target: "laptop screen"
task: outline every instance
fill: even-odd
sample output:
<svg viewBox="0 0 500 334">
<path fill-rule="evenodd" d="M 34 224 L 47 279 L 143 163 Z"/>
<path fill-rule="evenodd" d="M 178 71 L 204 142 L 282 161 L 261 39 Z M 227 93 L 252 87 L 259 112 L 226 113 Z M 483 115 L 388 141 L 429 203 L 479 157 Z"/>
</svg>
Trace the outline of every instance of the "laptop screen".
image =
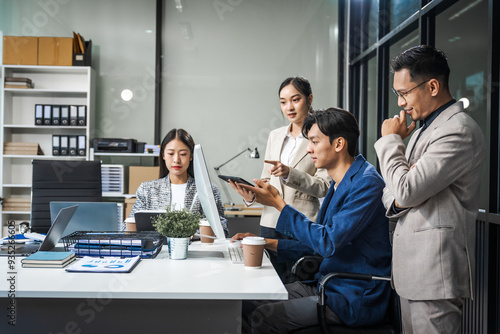
<svg viewBox="0 0 500 334">
<path fill-rule="evenodd" d="M 63 237 L 77 231 L 118 231 L 118 208 L 117 203 L 105 202 L 50 202 L 50 212 L 52 224 L 54 218 L 61 209 L 69 206 L 78 205 L 77 209 L 66 228 L 62 234 Z"/>
</svg>

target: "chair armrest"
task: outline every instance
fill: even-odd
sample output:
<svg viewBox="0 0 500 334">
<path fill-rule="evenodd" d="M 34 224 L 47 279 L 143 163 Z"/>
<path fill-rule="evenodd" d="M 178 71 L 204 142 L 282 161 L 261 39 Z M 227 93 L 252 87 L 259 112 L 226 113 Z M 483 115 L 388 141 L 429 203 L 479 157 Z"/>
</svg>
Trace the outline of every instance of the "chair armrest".
<svg viewBox="0 0 500 334">
<path fill-rule="evenodd" d="M 376 276 L 370 274 L 350 273 L 329 273 L 321 278 L 318 284 L 319 292 L 320 296 L 320 300 L 319 304 L 324 307 L 325 303 L 325 286 L 331 279 L 335 278 L 348 279 L 361 280 L 369 282 L 373 280 L 390 281 L 391 279 L 390 277 L 386 277 Z"/>
<path fill-rule="evenodd" d="M 299 281 L 313 279 L 315 274 L 318 272 L 320 264 L 323 260 L 323 257 L 315 255 L 306 255 L 297 260 L 291 269 L 292 274 L 294 274 Z"/>
</svg>

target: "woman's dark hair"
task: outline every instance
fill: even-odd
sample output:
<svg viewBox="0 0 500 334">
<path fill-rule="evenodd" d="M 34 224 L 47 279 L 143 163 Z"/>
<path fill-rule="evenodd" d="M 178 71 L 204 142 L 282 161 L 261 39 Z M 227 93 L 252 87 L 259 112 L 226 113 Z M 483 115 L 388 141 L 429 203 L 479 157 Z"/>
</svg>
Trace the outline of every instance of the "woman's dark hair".
<svg viewBox="0 0 500 334">
<path fill-rule="evenodd" d="M 425 45 L 419 45 L 409 49 L 396 56 L 391 62 L 391 68 L 394 73 L 404 69 L 407 69 L 413 81 L 420 81 L 429 80 L 435 78 L 447 89 L 450 71 L 446 56 L 443 51 L 437 49 L 431 46 Z"/>
<path fill-rule="evenodd" d="M 312 95 L 312 91 L 311 86 L 309 82 L 306 78 L 298 76 L 296 77 L 290 77 L 284 80 L 280 85 L 278 95 L 280 94 L 284 87 L 285 87 L 291 84 L 296 89 L 307 98 L 311 95 Z M 311 111 L 312 110 L 311 106 L 309 106 Z"/>
<path fill-rule="evenodd" d="M 183 129 L 176 129 L 174 128 L 167 133 L 162 142 L 161 145 L 159 157 L 159 162 L 160 170 L 159 177 L 162 178 L 168 175 L 169 171 L 166 165 L 164 157 L 164 151 L 167 144 L 173 140 L 178 139 L 182 142 L 189 147 L 192 157 L 193 154 L 195 143 L 192 137 L 188 132 Z M 192 160 L 191 160 L 187 171 L 190 176 L 194 177 L 193 164 Z"/>
<path fill-rule="evenodd" d="M 308 138 L 307 135 L 313 125 L 316 124 L 322 133 L 329 137 L 330 145 L 337 138 L 342 137 L 347 141 L 348 154 L 353 157 L 356 155 L 358 140 L 360 132 L 357 120 L 350 112 L 339 108 L 332 107 L 324 110 L 318 110 L 306 118 L 302 129 L 302 133 L 305 138 Z"/>
</svg>

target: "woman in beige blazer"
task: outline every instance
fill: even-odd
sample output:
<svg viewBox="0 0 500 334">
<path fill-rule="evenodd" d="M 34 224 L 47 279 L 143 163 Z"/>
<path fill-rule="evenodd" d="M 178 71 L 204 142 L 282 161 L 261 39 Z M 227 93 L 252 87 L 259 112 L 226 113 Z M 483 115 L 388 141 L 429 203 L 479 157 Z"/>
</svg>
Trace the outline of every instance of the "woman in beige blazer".
<svg viewBox="0 0 500 334">
<path fill-rule="evenodd" d="M 290 124 L 270 132 L 265 155 L 264 166 L 261 178 L 275 187 L 287 203 L 307 216 L 310 220 L 315 221 L 320 207 L 319 199 L 327 194 L 331 180 L 325 169 L 316 169 L 312 160 L 306 151 L 309 141 L 302 136 L 302 126 L 306 117 L 313 111 L 311 105 L 313 98 L 311 87 L 307 79 L 300 77 L 291 77 L 284 80 L 279 89 L 279 95 L 282 112 Z M 287 239 L 288 237 L 274 230 L 280 213 L 274 208 L 265 206 L 263 210 L 260 223 L 261 227 L 261 236 L 268 238 L 278 238 Z M 290 264 L 278 264 L 273 253 L 269 255 L 276 269 L 284 281 L 288 281 L 288 276 Z M 234 189 L 242 195 L 248 205 L 253 204 L 254 195 L 235 184 L 231 183 Z"/>
</svg>

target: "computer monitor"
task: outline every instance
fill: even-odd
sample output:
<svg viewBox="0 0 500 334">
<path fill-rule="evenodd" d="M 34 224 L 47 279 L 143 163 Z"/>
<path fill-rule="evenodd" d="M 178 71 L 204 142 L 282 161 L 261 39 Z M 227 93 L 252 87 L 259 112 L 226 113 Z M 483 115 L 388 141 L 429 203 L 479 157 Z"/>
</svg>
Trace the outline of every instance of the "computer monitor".
<svg viewBox="0 0 500 334">
<path fill-rule="evenodd" d="M 221 223 L 215 199 L 213 194 L 211 181 L 209 175 L 202 148 L 200 144 L 194 146 L 193 161 L 194 175 L 198 198 L 199 198 L 206 217 L 214 233 L 218 240 L 226 240 L 224 230 Z"/>
</svg>

